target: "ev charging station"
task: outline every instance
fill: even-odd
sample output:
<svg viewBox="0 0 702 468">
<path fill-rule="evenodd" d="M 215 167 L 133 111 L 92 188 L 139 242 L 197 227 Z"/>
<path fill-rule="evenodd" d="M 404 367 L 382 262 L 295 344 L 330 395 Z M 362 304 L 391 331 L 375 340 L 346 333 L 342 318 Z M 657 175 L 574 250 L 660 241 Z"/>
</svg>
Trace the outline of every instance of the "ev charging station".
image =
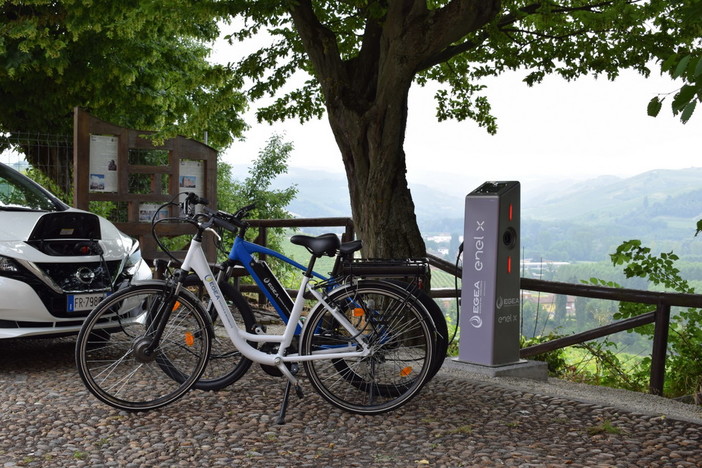
<svg viewBox="0 0 702 468">
<path fill-rule="evenodd" d="M 519 363 L 520 309 L 520 183 L 515 181 L 502 182 L 486 182 L 466 196 L 464 226 L 464 244 L 460 325 L 461 333 L 458 361 L 485 366 L 506 366 Z"/>
</svg>

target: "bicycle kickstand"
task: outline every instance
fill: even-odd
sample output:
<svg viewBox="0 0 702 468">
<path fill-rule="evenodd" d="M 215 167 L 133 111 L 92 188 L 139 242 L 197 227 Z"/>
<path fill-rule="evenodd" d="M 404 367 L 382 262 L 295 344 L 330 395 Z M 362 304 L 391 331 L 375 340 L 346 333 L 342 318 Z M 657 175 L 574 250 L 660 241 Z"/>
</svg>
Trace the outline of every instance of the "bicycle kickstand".
<svg viewBox="0 0 702 468">
<path fill-rule="evenodd" d="M 301 399 L 304 397 L 302 389 L 299 383 L 294 383 L 288 378 L 284 392 L 284 396 L 278 418 L 277 418 L 276 422 L 279 426 L 285 424 L 285 415 L 287 410 L 291 388 L 294 386 L 297 396 Z M 293 364 L 290 370 L 292 375 L 296 375 L 299 369 L 298 364 Z"/>
</svg>

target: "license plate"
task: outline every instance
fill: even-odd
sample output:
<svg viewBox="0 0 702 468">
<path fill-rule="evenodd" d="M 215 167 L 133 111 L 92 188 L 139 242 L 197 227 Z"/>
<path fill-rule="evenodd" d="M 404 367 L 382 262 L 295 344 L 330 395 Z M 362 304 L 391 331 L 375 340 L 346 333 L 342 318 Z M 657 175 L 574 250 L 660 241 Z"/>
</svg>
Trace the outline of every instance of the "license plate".
<svg viewBox="0 0 702 468">
<path fill-rule="evenodd" d="M 67 297 L 67 311 L 70 312 L 80 311 L 91 310 L 107 295 L 103 293 L 97 294 L 69 295 Z"/>
</svg>

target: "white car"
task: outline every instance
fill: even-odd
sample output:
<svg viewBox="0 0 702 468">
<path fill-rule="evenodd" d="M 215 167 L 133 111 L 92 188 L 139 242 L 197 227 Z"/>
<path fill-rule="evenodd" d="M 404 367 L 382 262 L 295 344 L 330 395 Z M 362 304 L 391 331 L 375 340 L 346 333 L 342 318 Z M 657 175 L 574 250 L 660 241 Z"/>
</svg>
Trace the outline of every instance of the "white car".
<svg viewBox="0 0 702 468">
<path fill-rule="evenodd" d="M 57 336 L 77 333 L 85 317 L 100 300 L 127 281 L 151 279 L 151 270 L 141 257 L 138 241 L 121 232 L 109 221 L 92 213 L 71 208 L 32 180 L 0 162 L 0 339 L 35 336 Z"/>
</svg>

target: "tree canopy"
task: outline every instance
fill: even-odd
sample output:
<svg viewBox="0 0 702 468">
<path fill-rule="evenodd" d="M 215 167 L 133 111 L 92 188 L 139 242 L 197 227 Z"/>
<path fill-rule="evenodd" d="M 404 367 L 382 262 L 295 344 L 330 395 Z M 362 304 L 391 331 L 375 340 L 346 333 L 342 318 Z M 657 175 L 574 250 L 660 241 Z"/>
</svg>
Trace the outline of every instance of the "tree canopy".
<svg viewBox="0 0 702 468">
<path fill-rule="evenodd" d="M 243 25 L 229 37 L 232 43 L 260 37 L 263 30 L 271 40 L 235 64 L 238 70 L 248 81 L 247 95 L 252 99 L 266 98 L 270 100 L 256 110 L 259 119 L 272 122 L 289 118 L 306 120 L 327 115 L 343 159 L 349 183 L 353 217 L 371 255 L 390 257 L 423 255 L 424 248 L 413 213 L 413 203 L 406 183 L 403 145 L 407 114 L 407 95 L 412 84 L 439 83 L 437 95 L 437 119 L 473 120 L 491 132 L 498 130 L 482 79 L 509 70 L 522 71 L 527 84 L 539 83 L 546 74 L 558 74 L 570 80 L 589 73 L 615 79 L 622 69 L 634 69 L 647 76 L 654 61 L 666 59 L 672 51 L 698 48 L 698 35 L 680 20 L 680 10 L 698 0 L 675 1 L 663 0 L 518 0 L 507 2 L 495 0 L 414 0 L 400 1 L 374 0 L 330 1 L 299 0 L 292 2 L 262 1 L 227 2 L 228 13 Z M 577 110 L 557 109 L 565 114 Z"/>
<path fill-rule="evenodd" d="M 194 2 L 190 0 L 122 2 L 107 0 L 3 0 L 0 6 L 0 134 L 14 131 L 68 135 L 72 134 L 74 106 L 87 107 L 94 116 L 122 126 L 144 130 L 155 130 L 164 138 L 179 134 L 202 140 L 206 130 L 211 145 L 219 150 L 227 146 L 245 127 L 239 116 L 247 102 L 238 91 L 240 83 L 228 68 L 208 63 L 209 44 L 219 35 L 215 2 Z"/>
<path fill-rule="evenodd" d="M 696 39 L 691 46 L 687 43 L 682 43 L 674 50 L 670 51 L 670 55 L 662 62 L 661 69 L 672 77 L 682 79 L 683 85 L 672 94 L 671 108 L 675 116 L 679 114 L 682 122 L 686 124 L 694 112 L 698 102 L 702 102 L 702 45 L 699 40 L 702 36 L 702 1 L 694 0 L 688 4 L 682 5 L 673 13 L 677 15 L 674 20 L 678 22 L 680 28 L 689 31 L 690 36 Z M 667 96 L 654 96 L 650 102 L 648 108 L 649 115 L 654 116 L 658 115 Z"/>
<path fill-rule="evenodd" d="M 257 108 L 258 119 L 273 122 L 293 117 L 305 121 L 326 115 L 337 142 L 348 177 L 353 216 L 369 255 L 388 257 L 424 256 L 424 244 L 416 224 L 412 198 L 407 185 L 403 145 L 408 111 L 408 91 L 413 84 L 437 83 L 437 119 L 473 120 L 492 134 L 498 130 L 483 79 L 512 69 L 523 73 L 527 84 L 536 84 L 548 74 L 558 74 L 570 80 L 589 73 L 614 79 L 622 69 L 634 69 L 647 76 L 657 60 L 688 82 L 673 99 L 673 108 L 686 121 L 699 97 L 699 21 L 691 21 L 701 0 L 417 0 L 273 1 L 191 0 L 120 2 L 105 0 L 6 0 L 0 4 L 0 133 L 17 130 L 45 133 L 68 133 L 73 106 L 86 106 L 95 116 L 127 127 L 198 137 L 208 130 L 212 146 L 223 148 L 245 127 L 238 114 L 247 105 L 237 90 L 243 83 L 246 97 L 263 103 Z M 207 63 L 208 45 L 218 34 L 217 20 L 235 20 L 237 27 L 230 41 L 255 41 L 255 50 L 233 65 L 220 66 Z M 578 110 L 557 109 L 564 114 Z"/>
</svg>

